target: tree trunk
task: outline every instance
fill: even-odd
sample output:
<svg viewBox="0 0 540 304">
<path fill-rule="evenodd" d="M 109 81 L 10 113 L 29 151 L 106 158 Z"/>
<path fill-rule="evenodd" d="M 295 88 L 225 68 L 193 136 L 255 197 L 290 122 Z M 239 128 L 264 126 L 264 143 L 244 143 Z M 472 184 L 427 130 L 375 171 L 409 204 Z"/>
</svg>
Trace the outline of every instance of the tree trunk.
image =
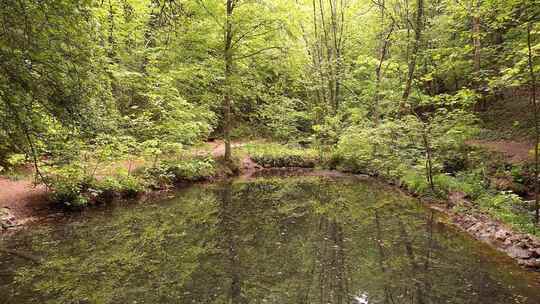
<svg viewBox="0 0 540 304">
<path fill-rule="evenodd" d="M 481 51 L 480 29 L 480 0 L 477 0 L 474 11 L 472 20 L 473 25 L 472 26 L 473 36 L 474 58 L 474 71 L 477 77 L 479 76 L 481 60 L 480 49 Z"/>
<path fill-rule="evenodd" d="M 384 34 L 385 30 L 385 1 L 383 0 L 380 4 L 381 22 L 380 21 L 381 28 L 379 46 L 378 52 L 379 62 L 377 66 L 375 71 L 376 79 L 374 96 L 373 107 L 373 115 L 375 124 L 379 126 L 380 118 L 379 104 L 380 100 L 380 87 L 382 79 L 382 67 L 387 55 L 390 38 L 392 34 L 394 27 L 393 23 L 385 36 Z"/>
<path fill-rule="evenodd" d="M 539 194 L 540 190 L 539 175 L 539 154 L 540 132 L 540 128 L 538 118 L 538 108 L 536 96 L 536 77 L 535 73 L 532 53 L 532 49 L 531 32 L 533 24 L 534 23 L 530 22 L 527 29 L 528 60 L 529 69 L 530 77 L 531 101 L 533 108 L 534 123 L 535 133 L 535 146 L 534 150 L 535 168 L 535 221 L 537 225 L 540 221 L 540 217 Z"/>
<path fill-rule="evenodd" d="M 423 0 L 417 0 L 417 8 L 415 26 L 415 39 L 413 47 L 411 56 L 408 67 L 408 73 L 407 77 L 406 84 L 402 97 L 402 102 L 401 109 L 403 110 L 407 107 L 407 103 L 412 89 L 412 84 L 414 77 L 418 52 L 419 51 L 422 32 L 423 24 L 423 13 L 424 5 Z"/>
<path fill-rule="evenodd" d="M 235 3 L 234 0 L 227 0 L 227 12 L 225 28 L 224 59 L 225 63 L 224 80 L 224 90 L 223 111 L 224 115 L 223 128 L 223 134 L 225 146 L 225 156 L 224 154 L 225 161 L 230 161 L 232 153 L 231 148 L 231 141 L 230 137 L 231 127 L 231 79 L 233 66 L 232 45 L 233 34 L 232 27 L 232 17 Z"/>
<path fill-rule="evenodd" d="M 432 191 L 436 190 L 435 189 L 433 179 L 433 174 L 432 155 L 432 151 L 429 139 L 431 133 L 428 126 L 424 123 L 424 128 L 422 131 L 422 137 L 423 139 L 426 156 L 426 178 L 429 184 Z"/>
<path fill-rule="evenodd" d="M 472 37 L 474 54 L 473 55 L 473 65 L 474 77 L 473 84 L 477 91 L 481 91 L 480 83 L 481 57 L 481 46 L 480 33 L 481 29 L 480 24 L 480 0 L 477 0 L 472 15 Z M 485 98 L 481 97 L 477 104 L 477 110 L 481 111 L 485 109 Z"/>
</svg>

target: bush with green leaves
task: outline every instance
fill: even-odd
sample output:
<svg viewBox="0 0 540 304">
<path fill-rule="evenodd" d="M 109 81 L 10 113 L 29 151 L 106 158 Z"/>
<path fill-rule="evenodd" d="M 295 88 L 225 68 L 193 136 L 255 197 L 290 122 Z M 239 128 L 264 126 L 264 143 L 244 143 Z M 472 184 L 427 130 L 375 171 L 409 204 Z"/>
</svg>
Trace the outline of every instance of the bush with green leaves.
<svg viewBox="0 0 540 304">
<path fill-rule="evenodd" d="M 144 171 L 144 176 L 147 181 L 153 188 L 160 189 L 166 188 L 176 183 L 184 181 L 200 181 L 209 179 L 217 174 L 216 161 L 210 157 L 193 157 L 191 158 L 172 160 L 165 160 L 161 162 L 156 166 L 148 168 Z"/>
<path fill-rule="evenodd" d="M 270 101 L 262 106 L 257 112 L 258 116 L 263 126 L 263 133 L 276 140 L 283 141 L 297 141 L 297 139 L 306 137 L 306 132 L 309 128 L 310 122 L 308 115 L 304 112 L 297 108 L 306 107 L 301 100 L 287 97 L 285 96 L 278 96 L 276 97 L 272 97 Z"/>
<path fill-rule="evenodd" d="M 198 181 L 208 179 L 212 177 L 216 174 L 216 165 L 215 160 L 210 157 L 206 157 L 202 158 L 195 158 L 177 161 L 167 162 L 163 163 L 168 167 L 168 171 L 172 174 L 177 181 Z"/>
<path fill-rule="evenodd" d="M 376 125 L 361 120 L 348 127 L 342 134 L 335 150 L 329 161 L 329 165 L 340 170 L 381 176 L 391 179 L 399 179 L 407 171 L 413 168 L 422 168 L 426 176 L 430 174 L 444 173 L 444 167 L 449 168 L 454 173 L 464 169 L 467 150 L 465 146 L 465 140 L 475 134 L 474 117 L 461 110 L 447 110 L 442 108 L 428 114 L 410 114 L 397 119 L 388 119 L 381 121 Z"/>
<path fill-rule="evenodd" d="M 50 190 L 50 197 L 53 202 L 67 207 L 80 208 L 94 202 L 101 203 L 108 203 L 114 200 L 118 196 L 125 198 L 133 198 L 146 189 L 146 186 L 142 179 L 136 176 L 121 173 L 99 179 L 88 173 L 85 167 L 79 164 L 48 168 L 43 171 L 44 177 L 44 181 Z"/>
<path fill-rule="evenodd" d="M 142 179 L 136 176 L 126 174 L 122 174 L 117 177 L 117 179 L 119 186 L 119 192 L 123 198 L 134 198 L 145 190 L 146 186 Z"/>
<path fill-rule="evenodd" d="M 86 172 L 80 164 L 72 164 L 74 165 L 64 166 L 57 168 L 49 168 L 43 171 L 45 184 L 49 187 L 51 200 L 56 203 L 68 207 L 81 207 L 87 205 L 90 201 L 86 193 L 95 182 L 94 178 Z"/>
<path fill-rule="evenodd" d="M 430 190 L 430 186 L 426 178 L 423 174 L 413 170 L 409 170 L 403 174 L 400 180 L 401 184 L 407 189 L 413 193 L 420 195 L 426 194 Z"/>
<path fill-rule="evenodd" d="M 264 167 L 269 168 L 298 167 L 301 168 L 312 168 L 316 166 L 319 161 L 317 152 L 312 149 L 306 149 L 271 143 L 273 144 L 257 144 L 247 145 L 246 148 L 251 158 L 258 164 Z"/>
<path fill-rule="evenodd" d="M 27 162 L 27 158 L 25 154 L 15 153 L 17 154 L 12 154 L 7 157 L 7 163 L 10 167 L 12 169 L 23 165 Z"/>
<path fill-rule="evenodd" d="M 425 162 L 421 149 L 416 143 L 417 141 L 409 129 L 414 120 L 405 120 L 399 121 L 385 121 L 377 126 L 372 126 L 368 124 L 361 124 L 349 127 L 341 137 L 337 146 L 329 160 L 330 167 L 349 172 L 382 176 L 391 179 L 397 179 L 419 163 Z"/>
<path fill-rule="evenodd" d="M 113 201 L 117 195 L 120 188 L 120 184 L 116 178 L 110 176 L 104 178 L 100 180 L 96 180 L 95 182 L 89 190 L 90 195 L 95 198 L 96 202 L 105 204 Z"/>
</svg>

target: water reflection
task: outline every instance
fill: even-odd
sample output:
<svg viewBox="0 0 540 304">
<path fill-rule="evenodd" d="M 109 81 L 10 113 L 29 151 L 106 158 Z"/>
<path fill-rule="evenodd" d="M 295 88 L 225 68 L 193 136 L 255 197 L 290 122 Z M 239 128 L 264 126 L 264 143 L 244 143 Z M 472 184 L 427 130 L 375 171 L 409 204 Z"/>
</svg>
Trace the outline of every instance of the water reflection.
<svg viewBox="0 0 540 304">
<path fill-rule="evenodd" d="M 491 250 L 447 228 L 438 222 L 437 215 L 426 210 L 408 198 L 376 183 L 342 178 L 336 180 L 313 177 L 293 178 L 263 178 L 248 182 L 231 182 L 210 186 L 195 186 L 181 192 L 175 200 L 158 204 L 106 210 L 85 219 L 73 221 L 63 226 L 22 232 L 2 242 L 6 248 L 40 257 L 44 262 L 36 264 L 13 254 L 0 253 L 0 285 L 1 303 L 301 303 L 356 303 L 361 304 L 438 303 L 540 303 L 536 275 L 522 271 Z"/>
</svg>

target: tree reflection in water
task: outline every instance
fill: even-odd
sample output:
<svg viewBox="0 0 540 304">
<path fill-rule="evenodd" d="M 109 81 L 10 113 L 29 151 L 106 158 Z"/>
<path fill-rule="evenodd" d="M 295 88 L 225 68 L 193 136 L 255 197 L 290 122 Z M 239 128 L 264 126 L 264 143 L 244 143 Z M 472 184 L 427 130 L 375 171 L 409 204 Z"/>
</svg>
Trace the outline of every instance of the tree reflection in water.
<svg viewBox="0 0 540 304">
<path fill-rule="evenodd" d="M 333 179 L 313 177 L 261 178 L 246 182 L 228 182 L 207 186 L 194 186 L 179 192 L 177 198 L 157 204 L 106 209 L 62 225 L 23 231 L 3 241 L 4 245 L 42 258 L 44 263 L 37 265 L 11 255 L 1 255 L 0 294 L 5 295 L 2 303 L 235 303 L 319 303 L 323 304 L 368 303 L 462 304 L 481 303 L 540 303 L 540 295 L 535 289 L 535 275 L 516 268 L 500 255 L 439 223 L 438 216 L 419 205 L 416 201 L 375 182 L 345 178 Z"/>
</svg>

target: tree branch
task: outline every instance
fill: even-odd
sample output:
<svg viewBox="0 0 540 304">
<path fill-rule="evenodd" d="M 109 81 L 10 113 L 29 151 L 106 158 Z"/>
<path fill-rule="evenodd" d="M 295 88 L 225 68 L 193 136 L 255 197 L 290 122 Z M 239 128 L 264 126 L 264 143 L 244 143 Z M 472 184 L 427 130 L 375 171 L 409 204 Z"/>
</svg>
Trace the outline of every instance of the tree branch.
<svg viewBox="0 0 540 304">
<path fill-rule="evenodd" d="M 239 60 L 255 56 L 268 50 L 277 49 L 282 49 L 282 47 L 278 47 L 274 46 L 273 47 L 269 47 L 257 50 L 257 51 L 244 55 L 238 56 L 233 58 L 236 60 Z"/>
</svg>

